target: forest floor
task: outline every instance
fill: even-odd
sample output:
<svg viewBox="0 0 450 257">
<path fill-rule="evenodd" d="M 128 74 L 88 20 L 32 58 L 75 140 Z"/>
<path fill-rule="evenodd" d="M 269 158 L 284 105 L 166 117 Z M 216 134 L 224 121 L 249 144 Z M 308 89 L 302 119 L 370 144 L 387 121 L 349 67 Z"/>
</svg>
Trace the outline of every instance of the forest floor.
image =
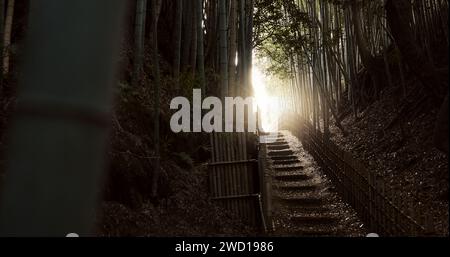
<svg viewBox="0 0 450 257">
<path fill-rule="evenodd" d="M 449 213 L 448 204 L 449 196 L 448 189 L 449 185 L 448 176 L 448 157 L 433 146 L 433 134 L 435 119 L 439 110 L 426 108 L 416 114 L 403 116 L 401 121 L 391 128 L 387 125 L 396 117 L 396 108 L 398 104 L 387 91 L 380 99 L 374 103 L 355 119 L 354 115 L 350 115 L 341 123 L 349 135 L 344 137 L 339 129 L 335 126 L 331 127 L 331 139 L 344 150 L 350 153 L 367 166 L 369 170 L 386 178 L 391 188 L 400 194 L 401 199 L 411 198 L 415 199 L 415 208 L 433 218 L 435 235 L 449 235 L 448 228 Z"/>
<path fill-rule="evenodd" d="M 102 204 L 100 217 L 98 227 L 98 234 L 101 236 L 113 237 L 120 236 L 135 236 L 139 237 L 156 236 L 244 236 L 257 236 L 258 232 L 250 227 L 246 226 L 229 212 L 223 209 L 209 199 L 207 189 L 207 168 L 203 165 L 194 168 L 191 173 L 173 179 L 173 194 L 159 204 L 155 204 L 148 201 L 143 204 L 140 208 L 134 209 L 128 207 L 117 202 L 106 201 Z"/>
</svg>

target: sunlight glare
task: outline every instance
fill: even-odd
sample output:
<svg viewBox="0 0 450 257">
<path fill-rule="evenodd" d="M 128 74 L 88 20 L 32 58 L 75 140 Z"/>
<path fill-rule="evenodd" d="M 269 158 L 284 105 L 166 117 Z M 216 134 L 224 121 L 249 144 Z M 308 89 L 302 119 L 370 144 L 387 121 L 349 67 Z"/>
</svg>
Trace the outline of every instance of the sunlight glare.
<svg viewBox="0 0 450 257">
<path fill-rule="evenodd" d="M 256 102 L 256 104 L 260 112 L 260 123 L 264 132 L 278 132 L 278 122 L 280 115 L 281 110 L 279 100 L 278 102 L 278 97 L 269 94 L 267 88 L 267 78 L 261 71 L 257 66 L 252 66 L 252 79 L 254 91 L 254 95 Z"/>
</svg>

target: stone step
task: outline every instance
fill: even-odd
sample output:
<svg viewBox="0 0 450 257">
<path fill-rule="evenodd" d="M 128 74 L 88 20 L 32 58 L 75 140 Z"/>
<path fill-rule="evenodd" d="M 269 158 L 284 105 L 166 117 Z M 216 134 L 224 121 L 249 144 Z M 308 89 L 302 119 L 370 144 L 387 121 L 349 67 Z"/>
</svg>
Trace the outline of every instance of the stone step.
<svg viewBox="0 0 450 257">
<path fill-rule="evenodd" d="M 271 156 L 286 156 L 293 155 L 293 151 L 291 150 L 282 150 L 278 151 L 269 151 L 268 155 Z"/>
<path fill-rule="evenodd" d="M 265 136 L 267 138 L 284 138 L 285 136 L 284 134 L 280 133 L 270 133 L 262 136 Z"/>
<path fill-rule="evenodd" d="M 337 229 L 331 228 L 320 228 L 313 227 L 309 228 L 300 228 L 295 230 L 294 233 L 294 234 L 298 236 L 315 237 L 320 237 L 335 236 L 339 235 L 339 231 Z"/>
<path fill-rule="evenodd" d="M 287 139 L 281 138 L 274 138 L 276 139 L 271 138 L 270 140 L 266 139 L 267 143 L 267 145 L 276 144 L 287 144 L 289 143 L 285 140 Z"/>
<path fill-rule="evenodd" d="M 301 171 L 305 168 L 304 167 L 300 165 L 297 165 L 293 166 L 285 166 L 273 167 L 274 170 L 278 172 L 289 171 Z"/>
<path fill-rule="evenodd" d="M 326 213 L 331 213 L 332 211 L 332 209 L 331 209 L 325 205 L 308 205 L 304 206 L 288 206 L 289 210 L 294 213 L 299 214 L 310 214 L 315 213 L 313 214 Z"/>
<path fill-rule="evenodd" d="M 263 136 L 267 136 L 271 135 L 276 136 L 283 136 L 283 133 L 281 132 L 260 132 L 260 135 Z"/>
<path fill-rule="evenodd" d="M 290 216 L 290 220 L 293 224 L 298 225 L 310 226 L 317 225 L 321 225 L 328 224 L 326 225 L 332 224 L 338 221 L 337 217 L 329 215 L 320 214 L 316 215 L 312 214 L 297 214 L 291 217 Z"/>
<path fill-rule="evenodd" d="M 309 180 L 311 177 L 308 175 L 303 173 L 285 174 L 282 173 L 280 174 L 275 175 L 275 179 L 281 181 L 296 181 Z"/>
<path fill-rule="evenodd" d="M 296 159 L 293 159 L 289 160 L 274 160 L 273 163 L 275 165 L 287 165 L 300 163 L 300 160 Z"/>
<path fill-rule="evenodd" d="M 318 189 L 318 187 L 317 185 L 309 184 L 305 184 L 303 185 L 282 185 L 278 187 L 279 190 L 286 191 L 296 191 L 300 192 L 309 191 L 314 191 Z"/>
<path fill-rule="evenodd" d="M 272 145 L 268 146 L 268 150 L 283 150 L 290 149 L 290 148 L 289 144 L 282 144 L 278 145 Z"/>
<path fill-rule="evenodd" d="M 278 141 L 268 143 L 267 145 L 270 146 L 284 145 L 289 144 L 284 140 L 276 140 Z"/>
<path fill-rule="evenodd" d="M 298 160 L 298 157 L 294 155 L 289 155 L 285 156 L 272 156 L 271 159 L 275 161 L 291 160 Z"/>
<path fill-rule="evenodd" d="M 296 196 L 290 197 L 278 196 L 277 199 L 279 202 L 287 205 L 300 206 L 319 206 L 323 204 L 323 199 L 319 197 L 305 196 Z"/>
<path fill-rule="evenodd" d="M 280 145 L 284 144 L 288 144 L 288 143 L 284 137 L 275 137 L 277 138 L 270 137 L 266 137 L 262 142 L 266 143 L 269 146 L 275 144 L 273 143 Z"/>
</svg>

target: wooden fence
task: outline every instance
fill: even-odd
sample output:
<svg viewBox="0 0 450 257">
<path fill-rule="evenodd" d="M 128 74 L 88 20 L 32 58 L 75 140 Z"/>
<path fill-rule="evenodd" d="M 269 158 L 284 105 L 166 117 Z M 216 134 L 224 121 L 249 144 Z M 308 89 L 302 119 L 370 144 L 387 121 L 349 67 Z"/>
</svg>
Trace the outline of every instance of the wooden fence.
<svg viewBox="0 0 450 257">
<path fill-rule="evenodd" d="M 231 211 L 238 217 L 251 226 L 260 226 L 264 218 L 262 214 L 263 203 L 261 197 L 261 187 L 262 179 L 259 173 L 261 164 L 258 160 L 258 153 L 256 141 L 256 135 L 249 133 L 211 133 L 212 153 L 212 162 L 209 164 L 210 168 L 209 180 L 211 199 L 218 201 L 222 207 Z"/>
<path fill-rule="evenodd" d="M 374 175 L 374 173 L 368 171 L 364 165 L 352 158 L 352 156 L 338 147 L 332 142 L 324 137 L 320 131 L 316 131 L 311 125 L 305 122 L 298 122 L 299 126 L 291 126 L 291 131 L 299 137 L 303 145 L 308 152 L 312 154 L 315 159 L 334 183 L 338 192 L 344 200 L 352 206 L 357 212 L 370 231 L 385 236 L 418 236 L 433 235 L 433 224 L 431 217 L 425 213 L 421 212 L 415 208 L 414 199 L 400 199 L 399 194 L 389 187 L 383 177 Z"/>
</svg>

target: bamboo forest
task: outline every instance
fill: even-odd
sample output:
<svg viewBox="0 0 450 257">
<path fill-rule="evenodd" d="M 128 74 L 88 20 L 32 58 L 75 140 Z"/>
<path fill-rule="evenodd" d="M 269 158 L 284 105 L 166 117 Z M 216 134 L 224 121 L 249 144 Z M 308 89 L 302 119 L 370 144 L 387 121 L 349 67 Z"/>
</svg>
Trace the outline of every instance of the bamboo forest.
<svg viewBox="0 0 450 257">
<path fill-rule="evenodd" d="M 86 0 L 67 1 L 46 0 L 0 0 L 0 236 L 11 237 L 354 237 L 449 237 L 448 127 L 449 2 L 445 0 Z M 258 243 L 258 251 L 271 251 L 271 244 Z M 180 252 L 194 250 L 183 241 Z"/>
</svg>

